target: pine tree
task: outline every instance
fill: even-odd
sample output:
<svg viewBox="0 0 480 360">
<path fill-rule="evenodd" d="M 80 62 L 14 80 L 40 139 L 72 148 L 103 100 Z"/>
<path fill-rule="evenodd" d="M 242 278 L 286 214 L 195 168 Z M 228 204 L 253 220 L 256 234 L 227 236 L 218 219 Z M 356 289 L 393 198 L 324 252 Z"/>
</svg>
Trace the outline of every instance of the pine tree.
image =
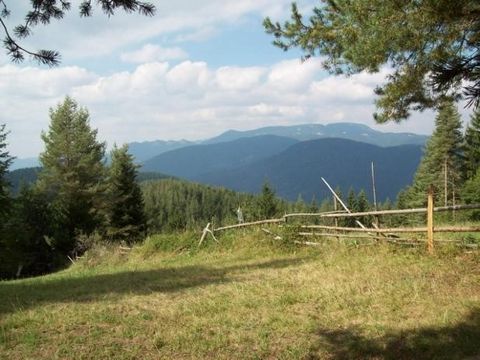
<svg viewBox="0 0 480 360">
<path fill-rule="evenodd" d="M 478 168 L 476 174 L 470 179 L 466 182 L 464 187 L 462 191 L 462 198 L 465 203 L 469 204 L 471 203 L 476 204 L 480 203 L 480 168 Z M 480 210 L 476 210 L 471 212 L 471 218 L 474 220 L 480 220 Z"/>
<path fill-rule="evenodd" d="M 465 165 L 466 175 L 467 179 L 473 178 L 480 167 L 480 107 L 472 114 L 470 122 L 466 129 L 465 136 Z"/>
<path fill-rule="evenodd" d="M 8 212 L 10 206 L 9 185 L 5 177 L 9 167 L 13 161 L 13 157 L 11 157 L 6 149 L 7 145 L 6 141 L 7 133 L 5 130 L 5 124 L 0 125 L 0 217 L 4 217 Z"/>
<path fill-rule="evenodd" d="M 48 133 L 42 133 L 42 139 L 45 144 L 45 149 L 40 158 L 43 168 L 39 176 L 38 189 L 46 192 L 51 200 L 52 204 L 62 216 L 57 219 L 59 226 L 59 232 L 55 235 L 54 244 L 57 250 L 63 253 L 67 253 L 73 250 L 75 245 L 75 237 L 81 233 L 90 234 L 102 223 L 102 210 L 105 198 L 105 172 L 103 161 L 105 150 L 105 144 L 97 141 L 97 131 L 90 128 L 88 110 L 79 107 L 73 99 L 66 97 L 64 101 L 55 108 L 50 110 L 51 121 Z"/>
<path fill-rule="evenodd" d="M 453 101 L 449 99 L 444 101 L 440 107 L 435 122 L 435 129 L 426 146 L 425 153 L 415 175 L 412 186 L 408 188 L 402 196 L 402 200 L 407 207 L 414 207 L 425 206 L 426 202 L 426 193 L 429 186 L 432 185 L 436 194 L 437 202 L 444 203 L 453 198 L 453 192 L 458 192 L 462 185 L 464 180 L 463 169 L 463 138 L 461 130 L 462 126 L 459 113 Z M 446 183 L 447 192 L 445 195 L 445 181 Z"/>
<path fill-rule="evenodd" d="M 357 200 L 355 192 L 353 188 L 350 188 L 348 193 L 347 200 L 347 205 L 348 209 L 352 212 L 357 212 Z M 343 220 L 345 226 L 352 227 L 356 226 L 355 223 L 355 219 L 352 217 L 348 217 Z"/>
<path fill-rule="evenodd" d="M 262 191 L 258 199 L 258 211 L 260 219 L 270 219 L 276 214 L 277 210 L 277 203 L 275 195 L 275 192 L 271 186 L 268 181 L 265 181 L 262 187 Z"/>
<path fill-rule="evenodd" d="M 145 231 L 145 223 L 144 204 L 141 189 L 136 181 L 137 173 L 137 167 L 134 163 L 133 156 L 128 153 L 128 146 L 125 145 L 120 148 L 114 147 L 111 153 L 112 162 L 109 170 L 108 185 L 108 202 L 107 206 L 108 232 L 109 236 L 116 240 L 123 240 L 129 242 L 141 239 Z"/>
<path fill-rule="evenodd" d="M 358 212 L 365 212 L 369 211 L 370 207 L 370 205 L 365 192 L 363 189 L 358 193 L 356 201 L 356 207 L 355 211 Z M 371 217 L 362 217 L 359 219 L 362 223 L 367 224 L 367 225 L 371 223 Z"/>
</svg>

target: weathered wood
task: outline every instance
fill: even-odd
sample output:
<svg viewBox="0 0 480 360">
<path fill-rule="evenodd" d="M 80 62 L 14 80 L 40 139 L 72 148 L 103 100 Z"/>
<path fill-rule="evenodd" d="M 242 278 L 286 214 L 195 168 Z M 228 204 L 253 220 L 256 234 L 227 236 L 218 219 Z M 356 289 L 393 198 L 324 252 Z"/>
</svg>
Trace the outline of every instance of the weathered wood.
<svg viewBox="0 0 480 360">
<path fill-rule="evenodd" d="M 320 246 L 324 244 L 316 242 L 300 241 L 294 241 L 295 244 L 297 244 L 311 246 Z"/>
<path fill-rule="evenodd" d="M 208 232 L 209 228 L 211 224 L 212 223 L 208 223 L 204 229 L 200 240 L 198 246 L 200 246 L 203 242 Z"/>
<path fill-rule="evenodd" d="M 434 250 L 434 229 L 433 216 L 434 212 L 433 207 L 433 189 L 431 186 L 428 191 L 427 206 L 427 249 L 430 254 L 433 254 Z"/>
<path fill-rule="evenodd" d="M 336 230 L 351 232 L 367 232 L 390 233 L 426 233 L 428 229 L 427 227 L 398 228 L 381 228 L 377 229 L 373 228 L 366 228 L 366 229 L 346 227 L 339 227 L 319 225 L 303 225 L 302 228 L 311 229 Z M 480 232 L 480 226 L 445 226 L 441 227 L 435 227 L 434 232 Z"/>
<path fill-rule="evenodd" d="M 301 228 L 312 229 L 335 230 L 341 231 L 352 232 L 375 232 L 379 233 L 410 232 L 427 232 L 427 227 L 415 228 L 385 228 L 379 229 L 371 228 L 361 229 L 363 228 L 342 227 L 338 227 L 322 225 L 305 225 Z"/>
<path fill-rule="evenodd" d="M 331 214 L 319 215 L 319 217 L 324 218 L 328 218 L 343 217 L 341 218 L 356 217 L 366 216 L 373 215 L 371 216 L 380 215 L 397 215 L 406 214 L 423 213 L 427 213 L 427 208 L 415 208 L 413 209 L 385 210 L 373 211 L 353 213 L 354 212 L 348 213 Z M 470 204 L 466 205 L 458 205 L 443 207 L 433 207 L 434 212 L 452 211 L 459 210 L 465 210 L 480 209 L 480 204 Z"/>
<path fill-rule="evenodd" d="M 325 215 L 342 214 L 348 214 L 344 211 L 340 210 L 336 210 L 336 211 L 325 212 L 315 213 L 296 213 L 286 214 L 285 213 L 284 218 L 293 217 L 321 217 Z"/>
<path fill-rule="evenodd" d="M 362 234 L 354 235 L 344 234 L 340 235 L 333 233 L 326 233 L 306 232 L 299 232 L 298 235 L 300 236 L 304 236 L 308 237 L 310 236 L 321 237 L 325 237 L 338 238 L 336 239 L 343 238 L 367 238 L 371 240 L 372 236 L 367 234 L 366 235 Z"/>
<path fill-rule="evenodd" d="M 269 235 L 273 236 L 275 240 L 281 240 L 282 238 L 282 237 L 278 235 L 267 229 L 263 228 L 261 228 L 262 231 Z"/>
<path fill-rule="evenodd" d="M 322 177 L 321 178 L 322 180 L 335 197 L 336 198 L 347 213 L 352 213 L 336 193 L 331 187 L 327 181 Z M 355 220 L 355 221 L 360 227 L 364 229 L 366 228 L 359 220 Z"/>
<path fill-rule="evenodd" d="M 271 219 L 258 221 L 232 225 L 228 226 L 221 227 L 214 229 L 214 232 L 222 231 L 224 230 L 252 226 L 265 224 L 272 223 L 283 223 L 284 219 L 282 218 L 280 219 Z"/>
</svg>

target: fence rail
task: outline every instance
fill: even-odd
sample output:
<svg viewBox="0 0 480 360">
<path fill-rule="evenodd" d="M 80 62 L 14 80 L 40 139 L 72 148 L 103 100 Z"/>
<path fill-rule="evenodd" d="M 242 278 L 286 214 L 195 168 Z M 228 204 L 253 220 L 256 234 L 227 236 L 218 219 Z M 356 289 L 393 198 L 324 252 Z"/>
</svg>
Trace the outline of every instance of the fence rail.
<svg viewBox="0 0 480 360">
<path fill-rule="evenodd" d="M 427 199 L 428 206 L 424 208 L 403 209 L 360 212 L 340 211 L 334 211 L 318 213 L 297 213 L 285 214 L 282 218 L 274 219 L 269 219 L 232 225 L 209 229 L 210 223 L 206 229 L 212 234 L 226 230 L 242 228 L 267 224 L 276 224 L 287 223 L 289 218 L 302 217 L 314 217 L 318 219 L 335 219 L 335 225 L 339 218 L 356 218 L 356 223 L 361 227 L 349 227 L 322 225 L 301 225 L 301 229 L 312 231 L 300 231 L 298 235 L 308 237 L 361 238 L 366 238 L 396 243 L 411 244 L 426 243 L 428 251 L 432 254 L 434 247 L 434 233 L 453 233 L 480 232 L 480 226 L 434 226 L 434 213 L 438 212 L 471 210 L 480 209 L 480 204 L 473 204 L 433 207 L 433 194 L 430 190 Z M 378 222 L 378 216 L 402 215 L 411 214 L 420 214 L 422 213 L 426 214 L 426 226 L 422 227 L 396 227 L 380 228 L 377 222 L 371 225 L 375 227 L 366 227 L 358 221 L 358 218 L 369 216 L 375 216 Z M 427 233 L 427 238 L 422 240 L 416 239 L 408 239 L 402 238 L 394 234 L 409 234 L 419 233 Z M 462 240 L 436 240 L 435 242 L 442 243 L 447 243 L 458 242 Z M 321 244 L 307 241 L 300 242 L 296 240 L 296 243 L 310 245 L 316 245 Z M 205 229 L 200 244 L 206 235 Z M 314 231 L 319 229 L 321 232 Z"/>
</svg>

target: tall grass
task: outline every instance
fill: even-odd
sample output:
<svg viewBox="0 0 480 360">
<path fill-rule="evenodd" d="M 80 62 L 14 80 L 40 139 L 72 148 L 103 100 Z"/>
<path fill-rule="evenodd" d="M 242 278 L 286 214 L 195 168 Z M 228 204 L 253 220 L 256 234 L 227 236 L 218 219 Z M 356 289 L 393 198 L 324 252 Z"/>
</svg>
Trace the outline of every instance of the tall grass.
<svg viewBox="0 0 480 360">
<path fill-rule="evenodd" d="M 11 359 L 110 359 L 264 359 L 423 358 L 456 359 L 480 356 L 480 260 L 478 252 L 454 249 L 428 256 L 423 249 L 401 248 L 384 244 L 366 247 L 330 242 L 315 248 L 279 246 L 278 241 L 263 232 L 240 230 L 219 235 L 219 244 L 209 238 L 198 248 L 199 233 L 152 236 L 127 254 L 116 247 L 98 246 L 68 270 L 39 278 L 0 282 L 0 358 Z"/>
</svg>

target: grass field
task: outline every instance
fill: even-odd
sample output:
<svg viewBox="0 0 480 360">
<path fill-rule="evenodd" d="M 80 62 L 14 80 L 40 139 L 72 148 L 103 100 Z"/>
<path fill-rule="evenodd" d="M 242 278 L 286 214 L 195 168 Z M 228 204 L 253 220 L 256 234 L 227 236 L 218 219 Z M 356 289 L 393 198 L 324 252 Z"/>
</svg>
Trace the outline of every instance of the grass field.
<svg viewBox="0 0 480 360">
<path fill-rule="evenodd" d="M 219 245 L 209 243 L 200 252 L 192 246 L 197 239 L 188 235 L 174 236 L 154 236 L 125 255 L 116 248 L 98 246 L 70 268 L 56 274 L 30 279 L 0 282 L 0 358 L 5 359 L 342 359 L 348 358 L 397 359 L 449 359 L 480 358 L 480 255 L 478 251 L 445 250 L 429 257 L 422 250 L 383 245 L 356 247 L 332 243 L 318 248 L 280 248 L 262 233 L 239 233 L 222 235 Z"/>
</svg>

